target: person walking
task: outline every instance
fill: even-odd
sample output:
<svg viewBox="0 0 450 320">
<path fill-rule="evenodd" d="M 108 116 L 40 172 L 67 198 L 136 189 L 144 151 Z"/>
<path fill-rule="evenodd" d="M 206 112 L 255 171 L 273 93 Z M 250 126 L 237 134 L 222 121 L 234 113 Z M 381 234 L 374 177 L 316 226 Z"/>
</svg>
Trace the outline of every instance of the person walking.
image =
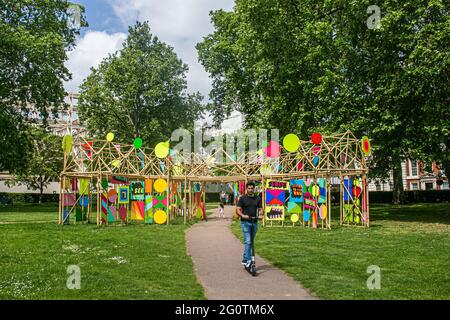
<svg viewBox="0 0 450 320">
<path fill-rule="evenodd" d="M 237 206 L 237 212 L 240 217 L 241 221 L 241 225 L 243 233 L 244 243 L 244 250 L 243 254 L 242 265 L 244 265 L 248 268 L 251 264 L 252 250 L 252 243 L 256 235 L 258 227 L 258 218 L 262 216 L 262 198 L 255 194 L 255 182 L 248 182 L 246 188 L 246 194 L 242 195 L 239 199 Z"/>
<path fill-rule="evenodd" d="M 221 202 L 219 206 L 219 218 L 225 218 L 224 209 L 224 204 Z"/>
</svg>

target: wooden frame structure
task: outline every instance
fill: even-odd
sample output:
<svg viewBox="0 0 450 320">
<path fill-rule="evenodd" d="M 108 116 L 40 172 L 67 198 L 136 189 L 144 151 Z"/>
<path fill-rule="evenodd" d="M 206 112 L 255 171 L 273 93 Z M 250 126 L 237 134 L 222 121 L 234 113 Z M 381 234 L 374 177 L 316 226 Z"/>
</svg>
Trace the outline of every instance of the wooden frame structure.
<svg viewBox="0 0 450 320">
<path fill-rule="evenodd" d="M 167 193 L 168 203 L 166 210 L 167 224 L 181 212 L 184 223 L 193 218 L 195 204 L 192 189 L 194 183 L 200 183 L 204 192 L 207 182 L 226 182 L 249 181 L 261 182 L 263 205 L 266 205 L 266 180 L 289 181 L 299 179 L 315 184 L 320 179 L 326 179 L 326 201 L 325 205 L 329 208 L 327 218 L 322 220 L 321 228 L 331 228 L 331 179 L 339 179 L 340 199 L 340 225 L 354 225 L 369 226 L 368 182 L 367 178 L 368 170 L 360 139 L 356 138 L 351 131 L 322 137 L 320 144 L 315 144 L 310 141 L 301 141 L 296 152 L 289 152 L 282 147 L 279 157 L 271 158 L 261 153 L 245 153 L 236 157 L 219 148 L 207 157 L 190 152 L 186 154 L 176 153 L 161 159 L 157 157 L 153 149 L 136 148 L 132 145 L 120 144 L 105 140 L 93 140 L 83 137 L 77 137 L 69 151 L 64 153 L 64 168 L 61 174 L 61 183 L 59 213 L 59 223 L 64 224 L 68 222 L 77 205 L 82 201 L 81 219 L 74 218 L 74 222 L 93 222 L 93 209 L 96 213 L 96 224 L 109 223 L 101 220 L 102 195 L 109 188 L 101 185 L 106 180 L 109 184 L 112 176 L 130 180 L 163 179 L 168 183 Z M 90 187 L 81 194 L 74 184 L 74 179 L 83 179 Z M 176 208 L 172 207 L 172 202 L 177 195 L 182 198 L 181 207 Z M 310 221 L 300 221 L 285 224 L 310 226 Z M 273 226 L 273 222 L 267 220 L 266 214 L 262 224 Z M 69 206 L 67 202 L 68 195 L 72 195 Z M 171 190 L 175 184 L 178 190 Z"/>
</svg>

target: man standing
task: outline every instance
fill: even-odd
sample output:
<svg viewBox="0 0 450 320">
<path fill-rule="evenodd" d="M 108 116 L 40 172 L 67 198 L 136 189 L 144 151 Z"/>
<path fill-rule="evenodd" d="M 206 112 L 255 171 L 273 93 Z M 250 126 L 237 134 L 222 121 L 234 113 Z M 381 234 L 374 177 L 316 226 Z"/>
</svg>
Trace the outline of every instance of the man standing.
<svg viewBox="0 0 450 320">
<path fill-rule="evenodd" d="M 252 242 L 255 238 L 258 227 L 258 218 L 262 216 L 262 201 L 260 197 L 255 194 L 255 182 L 248 182 L 246 188 L 246 194 L 240 197 L 237 205 L 238 213 L 241 219 L 241 225 L 243 233 L 244 243 L 244 252 L 243 257 L 242 264 L 249 268 L 251 263 L 252 251 Z"/>
</svg>

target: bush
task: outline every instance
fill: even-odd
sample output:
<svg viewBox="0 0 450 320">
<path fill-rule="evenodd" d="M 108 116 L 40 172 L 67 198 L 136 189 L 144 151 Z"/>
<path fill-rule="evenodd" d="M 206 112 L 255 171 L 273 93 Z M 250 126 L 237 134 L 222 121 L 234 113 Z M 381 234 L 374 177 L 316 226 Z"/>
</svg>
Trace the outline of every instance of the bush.
<svg viewBox="0 0 450 320">
<path fill-rule="evenodd" d="M 39 194 L 21 193 L 0 193 L 0 204 L 7 205 L 5 204 L 24 203 L 39 203 Z M 48 203 L 52 202 L 57 203 L 59 200 L 59 194 L 43 194 L 42 197 L 42 203 Z"/>
</svg>

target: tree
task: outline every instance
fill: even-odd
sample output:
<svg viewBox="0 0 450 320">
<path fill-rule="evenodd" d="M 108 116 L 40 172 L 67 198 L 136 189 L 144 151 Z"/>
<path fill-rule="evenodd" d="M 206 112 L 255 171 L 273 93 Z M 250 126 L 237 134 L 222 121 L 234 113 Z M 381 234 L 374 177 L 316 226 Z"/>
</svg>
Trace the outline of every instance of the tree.
<svg viewBox="0 0 450 320">
<path fill-rule="evenodd" d="M 31 110 L 31 104 L 39 112 L 45 126 L 49 113 L 56 113 L 62 104 L 65 94 L 62 81 L 70 79 L 70 74 L 64 64 L 67 59 L 66 51 L 72 48 L 79 30 L 77 26 L 68 25 L 70 2 L 63 0 L 2 0 L 0 4 L 0 138 L 0 150 L 9 150 L 0 156 L 0 170 L 16 170 L 25 166 L 22 155 L 26 148 L 32 146 L 24 142 L 24 134 Z M 84 9 L 80 6 L 80 26 L 86 25 L 83 14 Z"/>
<path fill-rule="evenodd" d="M 147 22 L 142 23 L 138 22 L 134 26 L 129 28 L 129 34 L 123 45 L 123 49 L 103 60 L 99 67 L 93 70 L 81 86 L 81 92 L 78 106 L 80 118 L 87 126 L 92 135 L 102 138 L 110 131 L 114 133 L 117 141 L 131 143 L 135 137 L 141 137 L 146 145 L 152 147 L 158 142 L 169 139 L 172 131 L 178 128 L 192 129 L 195 121 L 202 112 L 201 97 L 199 93 L 189 94 L 185 93 L 187 87 L 186 74 L 188 67 L 177 56 L 172 47 L 162 42 L 155 36 L 150 33 L 150 28 Z"/>
<path fill-rule="evenodd" d="M 15 175 L 13 180 L 8 182 L 9 186 L 16 185 L 24 185 L 29 189 L 39 191 L 39 203 L 41 203 L 44 189 L 53 181 L 58 179 L 59 175 L 63 168 L 63 158 L 60 156 L 61 152 L 62 139 L 55 135 L 50 134 L 41 129 L 35 129 L 30 130 L 30 141 L 32 141 L 32 150 L 26 155 L 28 158 L 26 169 Z"/>
<path fill-rule="evenodd" d="M 450 30 L 448 8 L 442 0 L 423 1 L 413 0 L 378 1 L 381 11 L 381 28 L 371 29 L 367 27 L 369 1 L 281 1 L 271 0 L 261 1 L 237 0 L 233 12 L 216 11 L 211 14 L 215 31 L 198 44 L 199 59 L 213 78 L 212 103 L 210 107 L 217 121 L 234 109 L 243 112 L 247 127 L 278 127 L 282 135 L 293 131 L 307 138 L 313 130 L 330 131 L 352 130 L 357 135 L 368 134 L 374 147 L 371 176 L 385 176 L 393 169 L 395 197 L 400 203 L 402 195 L 401 162 L 404 158 L 421 158 L 449 159 L 439 146 L 449 138 L 449 109 L 450 86 L 448 74 Z"/>
</svg>

